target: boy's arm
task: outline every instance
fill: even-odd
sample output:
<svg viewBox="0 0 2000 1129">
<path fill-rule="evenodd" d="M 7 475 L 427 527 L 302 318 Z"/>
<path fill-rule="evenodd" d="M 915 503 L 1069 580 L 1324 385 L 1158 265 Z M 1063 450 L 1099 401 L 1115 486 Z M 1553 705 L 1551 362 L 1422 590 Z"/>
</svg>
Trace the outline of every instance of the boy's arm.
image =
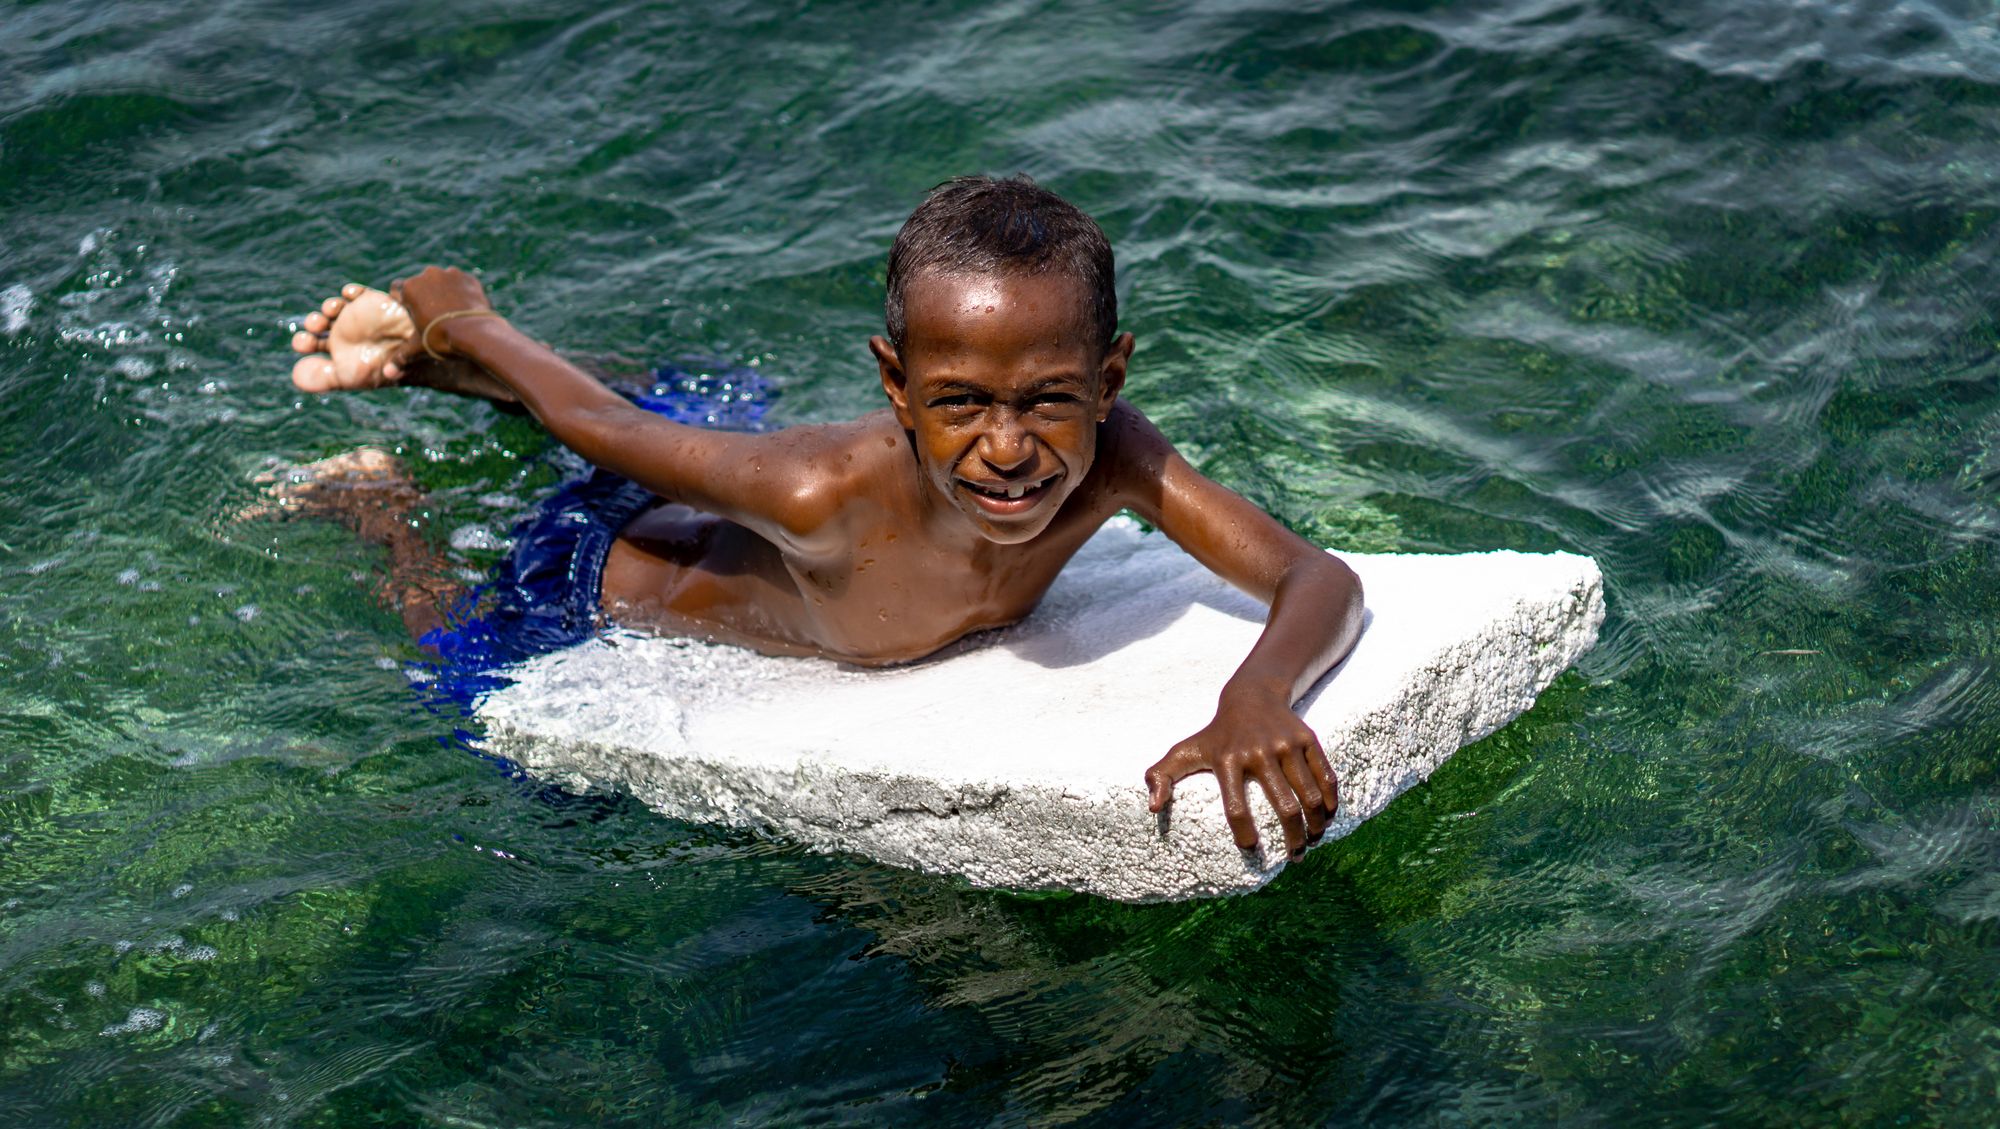
<svg viewBox="0 0 2000 1129">
<path fill-rule="evenodd" d="M 1307 542 L 1250 502 L 1196 472 L 1146 417 L 1121 401 L 1109 422 L 1116 430 L 1114 448 L 1121 491 L 1133 509 L 1212 571 L 1270 606 L 1266 627 L 1252 651 L 1222 689 L 1214 721 L 1178 745 L 1146 772 L 1152 811 L 1171 803 L 1173 785 L 1186 775 L 1209 770 L 1219 779 L 1226 815 L 1239 849 L 1255 848 L 1258 836 L 1247 804 L 1246 779 L 1256 779 L 1284 826 L 1289 850 L 1295 853 L 1320 835 L 1337 805 L 1337 780 L 1315 734 L 1293 713 L 1292 704 L 1355 645 L 1362 621 L 1363 593 L 1358 577 L 1341 561 Z"/>
<path fill-rule="evenodd" d="M 561 442 L 593 464 L 629 478 L 655 493 L 737 522 L 776 542 L 796 545 L 825 522 L 836 485 L 827 482 L 801 436 L 717 431 L 682 425 L 641 409 L 494 314 L 476 277 L 453 268 L 431 268 L 396 285 L 395 292 L 418 328 L 401 359 L 407 363 L 424 355 L 426 345 L 440 356 L 468 359 L 530 412 Z M 474 316 L 445 316 L 455 311 L 480 311 Z"/>
</svg>

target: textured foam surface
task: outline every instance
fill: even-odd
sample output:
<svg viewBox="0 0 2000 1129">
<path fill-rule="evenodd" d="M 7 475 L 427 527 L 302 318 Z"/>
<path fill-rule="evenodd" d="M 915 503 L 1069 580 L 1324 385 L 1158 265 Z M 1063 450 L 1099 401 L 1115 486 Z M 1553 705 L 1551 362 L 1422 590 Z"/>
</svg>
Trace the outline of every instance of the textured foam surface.
<svg viewBox="0 0 2000 1129">
<path fill-rule="evenodd" d="M 1148 813 L 1142 772 L 1172 746 L 1211 721 L 1219 689 L 1261 631 L 1264 607 L 1223 584 L 1165 538 L 1113 523 L 1076 556 L 1030 620 L 911 667 L 867 671 L 818 660 L 768 658 L 732 648 L 619 633 L 525 663 L 510 672 L 516 681 L 479 702 L 490 749 L 568 787 L 622 789 L 670 817 L 770 830 L 821 850 L 851 851 L 891 864 L 962 875 L 979 886 L 1084 890 L 1122 900 L 1176 899 L 1255 889 L 1286 864 L 1280 824 L 1252 786 L 1263 848 L 1241 853 L 1232 843 L 1212 776 L 1182 780 L 1169 813 Z M 1300 704 L 1342 781 L 1341 808 L 1323 843 L 1348 833 L 1463 747 L 1529 708 L 1538 692 L 1593 644 L 1604 614 L 1600 573 L 1588 557 L 1501 552 L 1445 556 L 1343 554 L 1364 581 L 1369 616 L 1357 649 Z"/>
</svg>

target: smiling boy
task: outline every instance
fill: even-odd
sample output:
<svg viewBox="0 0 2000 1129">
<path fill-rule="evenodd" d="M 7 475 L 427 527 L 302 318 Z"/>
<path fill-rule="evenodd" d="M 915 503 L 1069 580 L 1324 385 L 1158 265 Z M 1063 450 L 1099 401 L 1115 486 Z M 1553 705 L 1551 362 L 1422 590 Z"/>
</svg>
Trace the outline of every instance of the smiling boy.
<svg viewBox="0 0 2000 1129">
<path fill-rule="evenodd" d="M 430 268 L 394 287 L 394 300 L 352 285 L 310 317 L 296 339 L 295 384 L 311 393 L 415 383 L 520 405 L 582 458 L 651 492 L 637 514 L 621 524 L 602 561 L 598 608 L 615 623 L 790 654 L 876 665 L 915 660 L 971 632 L 1017 622 L 1033 610 L 1066 562 L 1107 519 L 1127 509 L 1153 525 L 1218 575 L 1271 606 L 1265 632 L 1221 691 L 1215 718 L 1146 771 L 1152 811 L 1169 804 L 1175 782 L 1195 772 L 1215 773 L 1237 846 L 1257 845 L 1245 788 L 1254 779 L 1281 820 L 1291 852 L 1318 838 L 1337 804 L 1337 781 L 1313 732 L 1292 712 L 1293 703 L 1354 645 L 1362 618 L 1362 590 L 1352 571 L 1240 497 L 1196 472 L 1143 414 L 1120 398 L 1135 339 L 1117 331 L 1112 252 L 1098 225 L 1063 199 L 1025 179 L 958 178 L 935 189 L 902 227 L 889 256 L 886 334 L 868 341 L 890 407 L 852 421 L 749 434 L 684 426 L 642 409 L 494 314 L 479 281 L 460 270 Z"/>
</svg>

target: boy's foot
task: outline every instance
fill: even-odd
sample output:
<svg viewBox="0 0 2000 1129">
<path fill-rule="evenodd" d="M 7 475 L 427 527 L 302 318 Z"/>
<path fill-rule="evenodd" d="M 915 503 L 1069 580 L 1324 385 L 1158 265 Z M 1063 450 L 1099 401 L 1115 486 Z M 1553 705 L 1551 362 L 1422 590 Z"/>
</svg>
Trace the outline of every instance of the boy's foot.
<svg viewBox="0 0 2000 1129">
<path fill-rule="evenodd" d="M 276 466 L 257 475 L 252 481 L 265 487 L 266 500 L 254 504 L 239 513 L 239 520 L 277 514 L 331 516 L 355 527 L 362 524 L 357 513 L 363 510 L 400 512 L 423 500 L 414 483 L 395 456 L 377 447 L 365 447 L 305 464 Z"/>
<path fill-rule="evenodd" d="M 426 353 L 415 336 L 416 328 L 408 311 L 393 295 L 352 282 L 306 317 L 292 339 L 292 349 L 301 355 L 291 372 L 295 387 L 304 392 L 362 391 L 396 385 L 417 385 L 493 401 L 509 412 L 521 413 L 516 394 L 470 361 L 455 356 L 439 360 Z"/>
<path fill-rule="evenodd" d="M 407 310 L 389 294 L 350 282 L 336 296 L 327 298 L 318 310 L 307 316 L 292 340 L 293 350 L 301 355 L 291 374 L 296 387 L 305 392 L 358 391 L 398 384 L 402 376 L 398 352 L 406 353 L 416 328 Z"/>
<path fill-rule="evenodd" d="M 266 486 L 267 499 L 240 512 L 239 520 L 279 514 L 320 517 L 339 522 L 367 541 L 389 549 L 389 574 L 377 588 L 382 602 L 399 613 L 415 637 L 444 622 L 439 610 L 452 606 L 460 587 L 449 575 L 449 564 L 410 515 L 420 513 L 425 499 L 399 460 L 380 448 L 366 447 L 307 464 L 277 468 L 258 475 L 255 481 Z"/>
</svg>

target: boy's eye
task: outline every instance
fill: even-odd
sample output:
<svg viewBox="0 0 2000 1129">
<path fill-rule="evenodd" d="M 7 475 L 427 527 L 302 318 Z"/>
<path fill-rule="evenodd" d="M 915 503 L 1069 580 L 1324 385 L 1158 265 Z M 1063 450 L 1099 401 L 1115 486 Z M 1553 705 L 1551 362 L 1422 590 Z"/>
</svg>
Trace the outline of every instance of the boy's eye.
<svg viewBox="0 0 2000 1129">
<path fill-rule="evenodd" d="M 928 402 L 927 406 L 934 409 L 964 407 L 971 406 L 974 402 L 974 397 L 969 394 L 958 394 L 934 398 Z"/>
</svg>

